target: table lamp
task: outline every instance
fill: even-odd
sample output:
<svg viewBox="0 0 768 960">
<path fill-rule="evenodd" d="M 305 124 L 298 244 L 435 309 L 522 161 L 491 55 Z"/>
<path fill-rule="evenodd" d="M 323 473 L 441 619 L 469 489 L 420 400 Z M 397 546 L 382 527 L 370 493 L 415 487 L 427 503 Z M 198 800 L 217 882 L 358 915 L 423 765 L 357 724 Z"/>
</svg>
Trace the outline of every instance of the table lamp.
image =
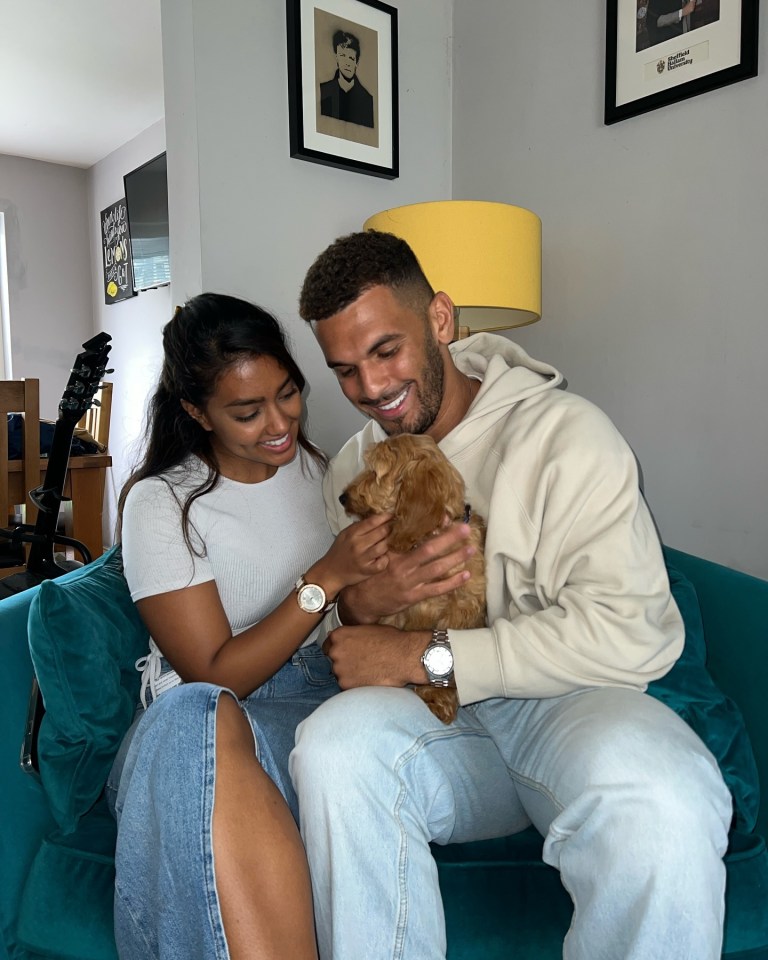
<svg viewBox="0 0 768 960">
<path fill-rule="evenodd" d="M 533 323 L 541 318 L 541 222 L 537 215 L 524 208 L 497 202 L 451 200 L 419 203 L 388 209 L 373 215 L 365 221 L 364 228 L 391 233 L 407 241 L 417 257 L 433 289 L 445 292 L 457 307 L 457 339 L 482 331 L 496 331 Z"/>
</svg>

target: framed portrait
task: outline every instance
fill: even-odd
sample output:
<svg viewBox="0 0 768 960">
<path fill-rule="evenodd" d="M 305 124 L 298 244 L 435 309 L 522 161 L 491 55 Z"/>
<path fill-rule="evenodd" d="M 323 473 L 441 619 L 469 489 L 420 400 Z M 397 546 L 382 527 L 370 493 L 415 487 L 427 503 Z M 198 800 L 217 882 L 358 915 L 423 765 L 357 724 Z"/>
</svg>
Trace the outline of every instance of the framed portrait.
<svg viewBox="0 0 768 960">
<path fill-rule="evenodd" d="M 607 0 L 607 25 L 604 123 L 610 124 L 756 75 L 758 66 L 758 0 Z"/>
<path fill-rule="evenodd" d="M 288 74 L 290 146 L 290 157 L 393 180 L 399 175 L 397 49 L 397 10 L 378 0 L 307 0 L 287 0 Z"/>
</svg>

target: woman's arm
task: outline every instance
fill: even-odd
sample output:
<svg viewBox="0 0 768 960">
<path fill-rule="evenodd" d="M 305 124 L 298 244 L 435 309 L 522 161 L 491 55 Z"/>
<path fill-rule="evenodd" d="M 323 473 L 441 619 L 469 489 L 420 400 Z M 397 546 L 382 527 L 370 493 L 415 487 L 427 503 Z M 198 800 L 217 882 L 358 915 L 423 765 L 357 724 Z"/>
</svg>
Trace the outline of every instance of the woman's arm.
<svg viewBox="0 0 768 960">
<path fill-rule="evenodd" d="M 214 580 L 137 600 L 137 607 L 151 635 L 166 658 L 185 682 L 204 681 L 230 688 L 242 699 L 272 676 L 291 656 L 322 619 L 324 613 L 310 614 L 302 610 L 293 591 L 269 614 L 256 624 L 233 637 Z M 341 532 L 328 552 L 305 572 L 305 581 L 322 585 L 329 599 L 335 598 L 342 589 L 384 569 L 387 565 L 386 544 L 389 516 L 376 516 L 357 523 Z"/>
</svg>

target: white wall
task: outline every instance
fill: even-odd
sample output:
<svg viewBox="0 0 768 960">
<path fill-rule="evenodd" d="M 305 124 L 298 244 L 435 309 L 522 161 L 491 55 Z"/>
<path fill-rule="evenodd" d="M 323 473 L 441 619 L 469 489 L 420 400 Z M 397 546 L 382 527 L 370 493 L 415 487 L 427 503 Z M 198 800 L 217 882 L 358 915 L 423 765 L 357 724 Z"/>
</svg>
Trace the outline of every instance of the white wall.
<svg viewBox="0 0 768 960">
<path fill-rule="evenodd" d="M 5 214 L 13 378 L 35 377 L 40 379 L 41 415 L 47 419 L 56 419 L 58 404 L 68 380 L 70 369 L 82 342 L 92 336 L 92 315 L 90 295 L 91 269 L 88 250 L 87 191 L 86 172 L 81 169 L 17 157 L 0 156 L 0 208 Z"/>
<path fill-rule="evenodd" d="M 88 278 L 95 332 L 105 331 L 112 336 L 110 363 L 115 372 L 108 377 L 113 383 L 113 403 L 110 428 L 110 451 L 114 464 L 108 474 L 105 508 L 105 543 L 111 543 L 116 516 L 116 497 L 137 456 L 137 441 L 141 434 L 146 401 L 157 380 L 161 354 L 161 328 L 171 317 L 170 287 L 166 286 L 143 292 L 134 297 L 111 304 L 105 304 L 104 295 L 100 211 L 124 197 L 123 176 L 141 164 L 163 152 L 165 145 L 164 123 L 160 121 L 89 169 L 88 174 L 88 192 L 87 203 L 92 273 Z"/>
<path fill-rule="evenodd" d="M 607 127 L 602 124 L 605 3 L 595 0 L 567 15 L 544 4 L 454 0 L 453 197 L 491 199 L 528 206 L 543 220 L 543 321 L 509 335 L 533 353 L 563 369 L 573 390 L 591 398 L 610 414 L 632 445 L 643 467 L 646 492 L 665 541 L 672 545 L 764 577 L 768 576 L 768 375 L 768 325 L 768 188 L 766 179 L 768 78 L 765 19 L 760 29 L 760 76 Z"/>
<path fill-rule="evenodd" d="M 434 0 L 428 4 L 398 3 L 400 47 L 400 179 L 388 181 L 289 158 L 285 4 L 234 0 L 226 4 L 162 0 L 173 298 L 176 303 L 203 288 L 247 297 L 274 311 L 289 330 L 298 360 L 311 386 L 309 404 L 311 436 L 331 453 L 362 423 L 359 417 L 342 397 L 307 326 L 298 318 L 296 304 L 302 278 L 315 256 L 336 236 L 359 228 L 370 213 L 399 204 L 450 197 L 451 171 L 451 0 Z"/>
</svg>

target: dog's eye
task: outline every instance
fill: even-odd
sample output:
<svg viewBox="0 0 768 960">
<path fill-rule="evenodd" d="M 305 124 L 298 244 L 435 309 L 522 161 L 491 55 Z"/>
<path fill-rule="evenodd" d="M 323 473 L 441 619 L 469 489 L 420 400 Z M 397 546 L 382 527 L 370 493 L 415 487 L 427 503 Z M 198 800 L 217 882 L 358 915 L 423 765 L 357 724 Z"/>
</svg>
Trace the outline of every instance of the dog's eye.
<svg viewBox="0 0 768 960">
<path fill-rule="evenodd" d="M 342 506 L 345 506 L 348 498 L 348 496 L 346 492 L 342 492 L 339 496 L 338 498 L 339 502 Z"/>
</svg>

